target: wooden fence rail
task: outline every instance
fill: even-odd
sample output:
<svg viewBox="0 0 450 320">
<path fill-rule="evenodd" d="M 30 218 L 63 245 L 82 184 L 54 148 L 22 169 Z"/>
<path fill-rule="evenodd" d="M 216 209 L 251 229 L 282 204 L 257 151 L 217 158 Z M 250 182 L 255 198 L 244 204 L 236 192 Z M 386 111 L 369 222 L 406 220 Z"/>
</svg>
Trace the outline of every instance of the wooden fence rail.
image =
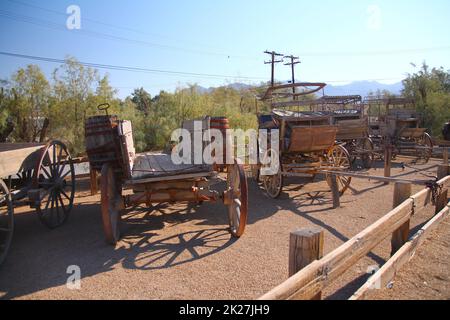
<svg viewBox="0 0 450 320">
<path fill-rule="evenodd" d="M 308 299 L 317 298 L 326 286 L 337 278 L 353 265 L 367 254 L 388 236 L 392 236 L 393 256 L 377 273 L 353 298 L 357 299 L 364 296 L 368 289 L 379 279 L 383 285 L 392 275 L 393 270 L 405 263 L 409 254 L 419 245 L 423 238 L 423 233 L 426 233 L 448 214 L 447 199 L 447 191 L 450 185 L 449 165 L 440 165 L 438 171 L 438 177 L 441 178 L 437 183 L 442 189 L 436 200 L 438 214 L 425 225 L 420 235 L 414 237 L 408 241 L 407 236 L 409 232 L 409 222 L 413 214 L 419 212 L 433 203 L 433 192 L 440 189 L 431 190 L 427 188 L 410 197 L 411 184 L 395 183 L 394 202 L 394 209 L 358 234 L 322 258 L 312 262 L 281 284 L 259 298 L 263 300 L 275 300 Z M 290 252 L 302 252 L 302 249 L 294 250 Z"/>
</svg>

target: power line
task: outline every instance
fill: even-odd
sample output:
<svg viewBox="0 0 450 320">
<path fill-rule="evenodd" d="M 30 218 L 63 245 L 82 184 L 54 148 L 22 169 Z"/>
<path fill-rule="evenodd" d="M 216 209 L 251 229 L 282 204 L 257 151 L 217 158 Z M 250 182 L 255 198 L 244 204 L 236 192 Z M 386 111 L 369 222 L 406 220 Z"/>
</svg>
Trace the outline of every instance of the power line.
<svg viewBox="0 0 450 320">
<path fill-rule="evenodd" d="M 180 51 L 193 54 L 209 55 L 214 56 L 220 56 L 230 58 L 248 59 L 255 60 L 257 58 L 240 55 L 234 55 L 227 53 L 223 53 L 190 49 L 174 46 L 167 45 L 151 42 L 123 37 L 94 31 L 84 28 L 77 30 L 71 30 L 74 34 L 78 34 L 96 38 L 137 44 L 165 50 Z M 64 25 L 50 21 L 36 18 L 4 10 L 0 10 L 0 16 L 8 19 L 31 24 L 55 30 L 68 32 Z"/>
<path fill-rule="evenodd" d="M 187 53 L 215 56 L 220 56 L 229 58 L 252 59 L 256 59 L 246 56 L 241 56 L 215 52 L 196 50 L 173 46 L 140 40 L 132 39 L 104 33 L 93 31 L 84 28 L 77 30 L 71 30 L 73 33 L 105 40 L 109 40 L 125 42 L 166 50 L 179 51 Z M 59 31 L 68 31 L 63 25 L 49 21 L 28 16 L 15 13 L 10 11 L 0 10 L 0 16 L 12 20 L 27 23 Z"/>
<path fill-rule="evenodd" d="M 225 79 L 233 78 L 245 81 L 257 80 L 264 81 L 267 79 L 260 77 L 251 77 L 235 76 L 215 74 L 198 73 L 164 70 L 125 66 L 103 64 L 87 62 L 83 62 L 77 61 L 84 66 L 95 68 L 111 70 L 143 73 L 160 74 L 184 76 L 207 79 Z M 0 55 L 13 57 L 32 60 L 62 64 L 66 62 L 66 60 L 53 58 L 44 57 L 7 52 L 0 51 Z M 371 79 L 349 80 L 336 80 L 322 81 L 326 83 L 346 83 L 362 81 L 391 81 L 400 80 L 404 79 L 399 77 L 397 78 L 375 78 Z"/>
<path fill-rule="evenodd" d="M 132 39 L 83 29 L 76 32 L 84 35 L 103 39 L 121 41 L 154 47 L 162 49 L 188 52 L 188 53 L 209 55 L 251 60 L 260 60 L 251 56 L 241 55 L 237 55 L 221 52 L 214 52 L 189 49 L 180 47 L 161 44 L 140 40 Z M 325 52 L 303 52 L 301 56 L 308 57 L 319 57 L 360 56 L 396 55 L 398 54 L 427 52 L 432 51 L 445 51 L 450 50 L 450 46 L 440 46 L 438 47 L 412 48 L 408 49 L 397 49 L 385 50 L 365 51 L 353 52 L 349 51 Z M 56 23 L 28 16 L 18 14 L 11 12 L 0 10 L 2 16 L 14 20 L 28 23 L 62 31 L 68 31 L 66 28 Z M 127 27 L 119 26 L 88 18 L 82 18 L 85 20 L 94 23 L 110 27 L 147 35 L 154 35 L 162 37 L 168 36 L 158 35 Z M 16 0 L 7 0 L 10 2 L 53 13 L 66 16 L 66 13 L 42 7 Z"/>
<path fill-rule="evenodd" d="M 154 36 L 163 38 L 167 38 L 178 41 L 183 41 L 185 40 L 178 39 L 165 35 L 157 34 L 144 31 L 124 26 L 120 26 L 113 24 L 89 18 L 86 18 L 83 14 L 83 21 L 86 21 L 97 24 L 116 29 L 131 32 L 137 33 L 138 34 Z M 67 13 L 39 6 L 21 1 L 15 0 L 8 0 L 6 1 L 24 6 L 55 14 L 62 16 L 67 17 Z M 194 42 L 190 42 L 191 44 L 200 45 L 206 47 L 212 48 L 211 46 Z M 219 49 L 223 50 L 223 48 Z M 218 49 L 220 48 L 213 48 Z"/>
<path fill-rule="evenodd" d="M 257 80 L 265 80 L 265 78 L 258 77 L 238 76 L 215 74 L 200 73 L 188 72 L 154 69 L 139 67 L 125 66 L 105 64 L 86 62 L 78 61 L 81 65 L 89 67 L 112 70 L 118 71 L 137 72 L 156 74 L 174 75 L 181 76 L 197 77 L 210 78 L 227 79 L 232 78 L 236 79 Z M 25 55 L 16 53 L 6 52 L 0 51 L 0 55 L 33 60 L 62 64 L 66 62 L 66 60 L 62 59 L 51 58 L 31 55 Z"/>
</svg>

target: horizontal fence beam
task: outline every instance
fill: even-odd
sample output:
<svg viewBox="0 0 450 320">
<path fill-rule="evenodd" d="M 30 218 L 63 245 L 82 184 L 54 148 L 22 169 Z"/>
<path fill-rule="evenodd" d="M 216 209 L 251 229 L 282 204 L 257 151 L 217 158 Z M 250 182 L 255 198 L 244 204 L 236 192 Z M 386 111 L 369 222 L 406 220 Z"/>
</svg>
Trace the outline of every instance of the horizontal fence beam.
<svg viewBox="0 0 450 320">
<path fill-rule="evenodd" d="M 352 172 L 348 172 L 329 170 L 325 170 L 318 173 L 319 174 L 331 174 L 339 176 L 350 177 L 360 179 L 364 179 L 383 182 L 394 183 L 410 183 L 416 185 L 425 185 L 429 183 L 430 179 L 426 180 L 422 179 L 406 179 L 391 177 L 374 176 L 356 173 Z"/>
<path fill-rule="evenodd" d="M 378 244 L 409 219 L 413 209 L 413 201 L 409 199 L 370 226 L 321 259 L 312 263 L 293 276 L 289 278 L 283 283 L 259 298 L 262 300 L 309 299 L 313 297 L 318 293 L 323 290 L 327 283 L 332 281 L 338 277 L 357 261 L 364 256 Z"/>
<path fill-rule="evenodd" d="M 275 300 L 310 299 L 315 297 L 319 293 L 331 282 L 340 276 L 359 260 L 367 254 L 382 241 L 407 222 L 411 218 L 412 214 L 428 206 L 432 201 L 432 192 L 428 187 L 412 196 L 371 225 L 349 240 L 336 249 L 326 255 L 321 259 L 313 262 L 291 277 L 259 298 L 259 300 Z M 444 188 L 447 188 L 450 182 L 450 175 L 436 182 Z"/>
<path fill-rule="evenodd" d="M 410 260 L 414 255 L 416 250 L 423 242 L 428 234 L 438 226 L 440 222 L 448 216 L 450 211 L 450 201 L 446 207 L 430 220 L 404 245 L 372 276 L 369 279 L 363 286 L 350 297 L 350 300 L 359 300 L 364 299 L 371 290 L 376 289 L 380 289 L 386 287 L 392 280 L 403 265 L 410 261 Z"/>
</svg>

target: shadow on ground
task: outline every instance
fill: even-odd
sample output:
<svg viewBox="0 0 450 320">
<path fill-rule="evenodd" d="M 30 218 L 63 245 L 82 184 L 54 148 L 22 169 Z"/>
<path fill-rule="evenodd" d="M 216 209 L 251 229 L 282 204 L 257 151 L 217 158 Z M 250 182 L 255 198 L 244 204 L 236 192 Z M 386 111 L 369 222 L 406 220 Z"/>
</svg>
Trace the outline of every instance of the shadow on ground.
<svg viewBox="0 0 450 320">
<path fill-rule="evenodd" d="M 158 205 L 149 209 L 138 207 L 125 213 L 122 225 L 122 241 L 115 247 L 107 245 L 104 240 L 99 203 L 90 202 L 84 185 L 83 191 L 66 225 L 51 231 L 39 224 L 36 214 L 32 211 L 16 214 L 16 229 L 9 257 L 0 268 L 0 293 L 3 299 L 19 297 L 49 288 L 64 285 L 68 279 L 67 266 L 78 265 L 82 271 L 82 277 L 86 278 L 110 271 L 119 263 L 123 268 L 148 271 L 168 268 L 202 259 L 215 254 L 233 245 L 237 240 L 231 237 L 227 228 L 228 220 L 226 207 L 220 203 L 206 203 L 200 206 L 190 204 Z M 292 197 L 284 191 L 279 200 L 268 199 L 256 182 L 249 180 L 249 209 L 248 224 L 253 224 L 272 216 L 280 210 L 288 210 L 299 216 L 324 229 L 342 241 L 348 240 L 347 236 L 313 215 L 332 209 L 331 192 L 321 183 L 317 185 L 317 190 L 304 190 L 303 183 L 310 182 L 297 179 L 287 179 L 285 190 L 299 192 Z M 171 229 L 188 221 L 192 223 L 187 231 L 175 233 Z M 381 258 L 371 254 L 372 258 L 381 263 Z M 161 230 L 166 230 L 167 236 L 161 236 Z M 354 192 L 363 192 L 363 190 L 354 190 Z"/>
</svg>

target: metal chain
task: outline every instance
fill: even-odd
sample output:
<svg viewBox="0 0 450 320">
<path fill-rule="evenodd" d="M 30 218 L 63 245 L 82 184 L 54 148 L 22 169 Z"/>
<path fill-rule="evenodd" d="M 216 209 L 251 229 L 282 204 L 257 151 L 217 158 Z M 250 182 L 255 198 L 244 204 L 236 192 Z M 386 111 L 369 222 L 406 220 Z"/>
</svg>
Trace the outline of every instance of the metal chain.
<svg viewBox="0 0 450 320">
<path fill-rule="evenodd" d="M 429 171 L 425 171 L 414 167 L 405 163 L 402 163 L 402 164 L 405 168 L 409 168 L 415 170 L 412 172 L 417 173 L 428 178 L 436 179 L 436 175 L 433 173 Z M 427 174 L 423 173 L 425 172 L 429 173 Z"/>
<path fill-rule="evenodd" d="M 437 180 L 433 181 L 431 181 L 427 183 L 426 184 L 427 187 L 430 188 L 432 195 L 432 204 L 435 205 L 436 205 L 437 197 L 441 194 L 443 186 L 437 183 Z"/>
</svg>

